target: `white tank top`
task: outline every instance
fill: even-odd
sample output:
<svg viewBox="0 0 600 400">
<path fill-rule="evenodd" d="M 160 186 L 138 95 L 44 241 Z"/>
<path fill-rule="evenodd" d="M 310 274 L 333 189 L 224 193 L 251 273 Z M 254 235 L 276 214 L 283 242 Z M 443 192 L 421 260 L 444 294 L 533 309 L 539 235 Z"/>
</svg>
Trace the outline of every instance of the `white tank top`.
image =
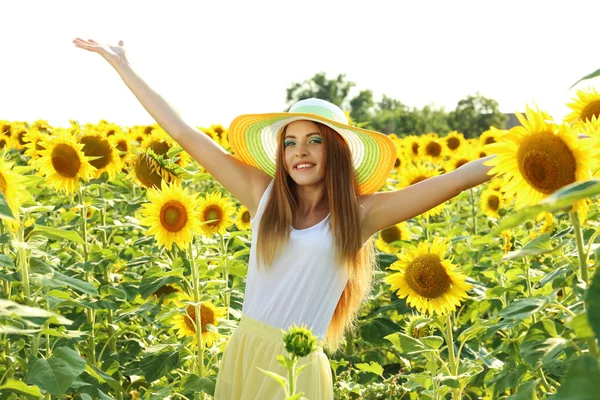
<svg viewBox="0 0 600 400">
<path fill-rule="evenodd" d="M 257 269 L 256 250 L 260 220 L 274 184 L 272 180 L 260 199 L 256 215 L 251 219 L 252 235 L 252 245 L 250 250 L 248 272 L 242 312 L 243 314 L 260 321 L 285 330 L 294 322 L 298 325 L 305 324 L 313 330 L 313 334 L 323 340 L 340 297 L 346 285 L 348 278 L 346 270 L 336 263 L 333 247 L 333 239 L 329 223 L 330 215 L 314 226 L 304 229 L 291 229 L 289 243 L 274 260 L 272 265 L 266 268 L 262 265 Z"/>
</svg>

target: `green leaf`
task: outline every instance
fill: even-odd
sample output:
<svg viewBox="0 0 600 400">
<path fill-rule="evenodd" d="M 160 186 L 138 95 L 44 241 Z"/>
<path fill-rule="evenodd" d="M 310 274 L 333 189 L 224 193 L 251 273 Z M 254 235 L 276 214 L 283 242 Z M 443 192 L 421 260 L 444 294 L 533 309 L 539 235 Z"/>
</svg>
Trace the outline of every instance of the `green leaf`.
<svg viewBox="0 0 600 400">
<path fill-rule="evenodd" d="M 34 385 L 30 386 L 21 381 L 18 381 L 11 378 L 6 379 L 6 383 L 0 386 L 0 393 L 3 393 L 3 390 L 19 392 L 25 394 L 38 397 L 43 397 L 38 387 Z"/>
<path fill-rule="evenodd" d="M 540 380 L 535 381 L 530 381 L 520 385 L 516 393 L 508 398 L 507 400 L 538 400 L 536 393 L 536 388 Z"/>
<path fill-rule="evenodd" d="M 160 269 L 161 268 L 156 266 L 149 269 L 144 275 L 140 283 L 139 292 L 141 296 L 145 299 L 166 284 L 176 283 L 180 282 L 182 274 L 182 269 L 178 269 L 170 271 L 164 271 Z"/>
<path fill-rule="evenodd" d="M 590 338 L 594 338 L 594 332 L 590 325 L 588 320 L 588 316 L 585 312 L 574 317 L 567 322 L 566 326 L 571 329 L 575 331 L 575 334 L 578 339 Z"/>
<path fill-rule="evenodd" d="M 24 381 L 29 384 L 34 384 L 53 395 L 58 396 L 62 396 L 70 386 L 74 379 L 80 375 L 85 369 L 86 361 L 80 355 L 70 348 L 66 347 L 60 347 L 55 350 L 51 357 L 45 359 L 35 358 L 31 358 L 27 370 L 27 374 Z"/>
<path fill-rule="evenodd" d="M 401 353 L 410 355 L 411 354 L 417 354 L 419 353 L 435 351 L 434 349 L 418 340 L 400 332 L 395 333 L 384 337 L 393 344 Z"/>
<path fill-rule="evenodd" d="M 584 355 L 572 361 L 567 371 L 566 375 L 561 381 L 561 385 L 552 400 L 596 400 L 600 391 L 600 369 L 597 360 L 588 355 Z"/>
<path fill-rule="evenodd" d="M 147 381 L 152 382 L 164 376 L 175 368 L 179 362 L 179 352 L 172 350 L 167 350 L 157 354 L 155 353 L 146 354 L 139 363 L 139 368 L 143 371 Z"/>
<path fill-rule="evenodd" d="M 10 220 L 15 220 L 15 218 L 10 209 L 8 205 L 7 200 L 3 193 L 0 190 L 0 218 Z"/>
<path fill-rule="evenodd" d="M 3 267 L 13 271 L 14 268 L 14 263 L 12 259 L 7 255 L 3 254 L 0 254 L 0 267 Z"/>
<path fill-rule="evenodd" d="M 401 327 L 396 323 L 388 318 L 381 317 L 377 317 L 363 324 L 360 328 L 360 334 L 363 339 L 373 344 L 384 344 L 388 343 L 384 339 L 386 335 L 392 334 L 401 330 Z"/>
<path fill-rule="evenodd" d="M 600 272 L 600 268 L 596 268 L 592 281 L 589 287 L 585 296 L 585 300 L 588 305 L 587 315 L 588 321 L 596 336 L 596 339 L 600 340 Z"/>
<path fill-rule="evenodd" d="M 284 389 L 284 391 L 287 391 L 287 379 L 284 377 L 278 374 L 274 373 L 270 371 L 267 371 L 259 367 L 255 367 L 260 370 L 268 376 L 277 381 Z"/>
<path fill-rule="evenodd" d="M 45 275 L 35 274 L 31 274 L 31 282 L 35 283 L 38 286 L 43 286 L 49 288 L 60 288 L 69 287 L 81 293 L 96 296 L 98 295 L 97 290 L 92 283 L 86 282 L 76 278 L 65 275 L 55 270 L 52 277 L 49 277 Z"/>
<path fill-rule="evenodd" d="M 31 307 L 19 304 L 9 300 L 0 299 L 0 317 L 10 317 L 14 315 L 27 320 L 36 320 L 32 324 L 40 326 L 47 322 L 52 322 L 57 324 L 70 325 L 74 322 L 60 315 L 43 309 Z"/>
<path fill-rule="evenodd" d="M 546 297 L 542 298 L 530 298 L 512 302 L 509 306 L 499 311 L 498 315 L 508 319 L 520 320 L 528 317 L 534 314 L 539 311 L 548 304 L 548 300 Z"/>
<path fill-rule="evenodd" d="M 372 361 L 369 364 L 363 363 L 354 364 L 359 370 L 373 373 L 383 378 L 383 373 L 384 369 L 383 368 L 379 363 Z"/>
<path fill-rule="evenodd" d="M 568 185 L 556 191 L 541 201 L 539 204 L 523 208 L 515 212 L 508 215 L 500 221 L 499 225 L 490 232 L 487 236 L 498 236 L 503 230 L 511 228 L 518 225 L 526 220 L 531 219 L 541 212 L 545 211 L 553 213 L 571 206 L 576 202 L 583 199 L 597 196 L 600 192 L 600 179 L 596 178 L 590 180 L 577 182 Z"/>
<path fill-rule="evenodd" d="M 553 321 L 546 319 L 538 322 L 530 327 L 520 347 L 520 351 L 525 361 L 534 367 L 554 361 L 563 351 L 569 342 L 558 335 Z"/>
<path fill-rule="evenodd" d="M 510 252 L 506 254 L 502 257 L 502 261 L 512 260 L 521 258 L 531 256 L 553 252 L 563 246 L 561 245 L 554 248 L 552 247 L 549 233 L 544 233 L 533 240 L 529 242 L 519 250 Z"/>
<path fill-rule="evenodd" d="M 43 235 L 51 239 L 60 240 L 64 239 L 80 244 L 84 244 L 84 242 L 77 232 L 69 230 L 65 230 L 58 228 L 51 227 L 34 224 L 34 228 L 28 233 L 28 238 L 31 237 L 34 233 L 38 233 Z"/>
<path fill-rule="evenodd" d="M 569 89 L 569 90 L 582 81 L 594 78 L 598 76 L 600 76 L 600 69 L 597 70 L 587 75 L 580 79 L 572 85 Z"/>
<path fill-rule="evenodd" d="M 208 378 L 204 377 L 200 377 L 194 374 L 192 374 L 187 377 L 183 386 L 186 393 L 188 392 L 193 393 L 202 393 L 202 392 L 210 394 L 212 396 L 214 395 L 215 387 L 215 382 Z"/>
</svg>

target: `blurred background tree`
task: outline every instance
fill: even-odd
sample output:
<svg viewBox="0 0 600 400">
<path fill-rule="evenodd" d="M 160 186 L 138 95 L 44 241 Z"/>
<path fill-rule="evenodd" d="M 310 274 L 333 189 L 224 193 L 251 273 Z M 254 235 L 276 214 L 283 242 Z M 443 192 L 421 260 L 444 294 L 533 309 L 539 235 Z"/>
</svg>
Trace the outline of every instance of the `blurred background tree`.
<svg viewBox="0 0 600 400">
<path fill-rule="evenodd" d="M 507 116 L 500 112 L 498 103 L 494 100 L 483 96 L 479 92 L 459 101 L 456 108 L 448 113 L 444 108 L 433 104 L 427 105 L 422 108 L 407 106 L 399 100 L 383 95 L 380 101 L 375 101 L 372 91 L 368 89 L 359 91 L 357 95 L 351 97 L 351 89 L 356 86 L 354 82 L 348 80 L 345 74 L 340 74 L 330 80 L 324 72 L 318 72 L 311 78 L 299 83 L 292 83 L 286 90 L 286 99 L 287 109 L 296 102 L 303 99 L 314 97 L 329 101 L 350 112 L 351 119 L 359 126 L 385 133 L 394 133 L 400 136 L 433 132 L 443 135 L 452 130 L 456 130 L 463 133 L 468 138 L 477 137 L 491 126 L 500 129 L 504 128 Z"/>
</svg>

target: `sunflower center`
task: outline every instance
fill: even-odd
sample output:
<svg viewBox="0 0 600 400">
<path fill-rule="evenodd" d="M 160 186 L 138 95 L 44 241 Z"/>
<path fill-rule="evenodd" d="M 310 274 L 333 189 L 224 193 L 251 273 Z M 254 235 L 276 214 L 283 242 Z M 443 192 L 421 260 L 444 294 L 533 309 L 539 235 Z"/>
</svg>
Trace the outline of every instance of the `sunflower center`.
<svg viewBox="0 0 600 400">
<path fill-rule="evenodd" d="M 418 155 L 419 143 L 417 142 L 413 142 L 411 146 L 411 149 L 414 155 Z"/>
<path fill-rule="evenodd" d="M 213 311 L 208 307 L 201 304 L 200 308 L 201 316 L 201 329 L 202 333 L 207 332 L 206 325 L 208 324 L 215 325 L 215 320 Z M 188 316 L 185 320 L 186 325 L 190 330 L 195 331 L 196 327 L 195 325 L 196 317 L 196 313 L 195 306 L 191 305 L 187 305 L 186 312 Z"/>
<path fill-rule="evenodd" d="M 497 211 L 499 207 L 500 201 L 500 200 L 497 195 L 492 195 L 488 197 L 487 204 L 490 209 L 494 211 Z"/>
<path fill-rule="evenodd" d="M 183 204 L 176 200 L 168 200 L 161 208 L 160 213 L 160 217 L 161 225 L 167 230 L 171 232 L 179 232 L 186 224 L 188 220 L 188 216 L 186 208 Z"/>
<path fill-rule="evenodd" d="M 542 193 L 549 194 L 562 187 L 575 182 L 576 161 L 574 156 L 570 149 L 560 137 L 546 133 L 542 133 L 532 135 L 524 140 L 520 146 L 516 156 L 520 171 L 524 178 L 533 188 Z"/>
<path fill-rule="evenodd" d="M 147 126 L 144 130 L 144 134 L 148 135 L 151 134 L 154 128 L 151 126 Z"/>
<path fill-rule="evenodd" d="M 57 173 L 64 177 L 73 178 L 78 174 L 81 166 L 81 162 L 76 150 L 67 144 L 61 143 L 55 146 L 51 154 L 51 160 L 53 168 L 55 169 Z"/>
<path fill-rule="evenodd" d="M 128 145 L 126 140 L 121 140 L 117 143 L 116 147 L 119 151 L 127 153 L 128 149 Z M 123 154 L 119 156 L 123 159 L 126 155 L 127 154 Z"/>
<path fill-rule="evenodd" d="M 427 177 L 422 175 L 416 177 L 411 180 L 410 185 L 412 185 L 420 182 L 426 179 L 427 179 Z"/>
<path fill-rule="evenodd" d="M 396 158 L 396 160 L 394 166 L 396 168 L 398 168 L 401 164 L 401 160 L 400 158 Z"/>
<path fill-rule="evenodd" d="M 95 157 L 101 157 L 90 161 L 90 164 L 99 169 L 106 167 L 110 162 L 112 153 L 110 143 L 106 140 L 100 137 L 90 136 L 85 136 L 80 139 L 80 141 L 83 145 L 82 150 L 86 156 Z"/>
<path fill-rule="evenodd" d="M 600 118 L 600 100 L 596 100 L 591 102 L 585 106 L 581 113 L 581 119 L 587 122 L 588 121 L 592 121 L 592 117 Z"/>
<path fill-rule="evenodd" d="M 384 242 L 388 244 L 401 239 L 401 233 L 399 229 L 395 226 L 394 226 L 383 229 L 381 232 L 381 237 Z"/>
<path fill-rule="evenodd" d="M 490 136 L 486 138 L 484 142 L 487 146 L 487 144 L 491 144 L 496 142 L 495 138 L 492 136 Z"/>
<path fill-rule="evenodd" d="M 213 221 L 206 224 L 210 227 L 213 227 L 218 226 L 222 218 L 222 213 L 221 209 L 217 206 L 208 206 L 204 211 L 203 216 L 203 220 L 206 221 Z"/>
<path fill-rule="evenodd" d="M 451 137 L 447 139 L 447 146 L 450 150 L 454 150 L 458 148 L 460 145 L 460 141 L 458 138 L 454 137 Z"/>
<path fill-rule="evenodd" d="M 430 253 L 416 257 L 407 267 L 405 273 L 405 278 L 409 287 L 415 291 L 419 295 L 426 298 L 431 299 L 437 298 L 446 293 L 450 287 L 451 281 L 445 269 L 441 263 L 439 256 Z"/>
<path fill-rule="evenodd" d="M 3 137 L 1 140 L 0 138 L 0 148 L 4 148 L 5 147 L 7 142 L 6 141 Z"/>
<path fill-rule="evenodd" d="M 7 186 L 7 182 L 4 176 L 4 174 L 0 173 L 0 191 L 2 191 L 2 193 L 6 195 Z"/>
<path fill-rule="evenodd" d="M 432 141 L 426 145 L 426 154 L 430 156 L 437 157 L 441 154 L 442 148 L 442 147 L 439 143 Z"/>
<path fill-rule="evenodd" d="M 455 168 L 457 169 L 463 165 L 468 163 L 470 161 L 466 159 L 458 159 L 460 160 L 456 160 L 455 164 Z"/>
<path fill-rule="evenodd" d="M 146 187 L 155 187 L 160 188 L 161 186 L 162 177 L 159 173 L 161 167 L 155 163 L 153 159 L 143 153 L 139 153 L 136 160 L 135 167 L 135 172 L 136 176 L 141 183 Z"/>
<path fill-rule="evenodd" d="M 250 223 L 250 216 L 249 211 L 244 211 L 244 212 L 241 217 L 242 222 L 248 224 L 246 223 Z"/>
<path fill-rule="evenodd" d="M 170 148 L 169 144 L 166 142 L 158 141 L 154 141 L 147 147 L 149 147 L 158 155 L 166 155 L 167 153 Z"/>
<path fill-rule="evenodd" d="M 25 145 L 27 143 L 24 140 L 24 138 L 27 132 L 25 131 L 21 131 L 23 132 L 18 133 L 17 139 L 18 137 L 18 141 L 21 145 Z"/>
</svg>

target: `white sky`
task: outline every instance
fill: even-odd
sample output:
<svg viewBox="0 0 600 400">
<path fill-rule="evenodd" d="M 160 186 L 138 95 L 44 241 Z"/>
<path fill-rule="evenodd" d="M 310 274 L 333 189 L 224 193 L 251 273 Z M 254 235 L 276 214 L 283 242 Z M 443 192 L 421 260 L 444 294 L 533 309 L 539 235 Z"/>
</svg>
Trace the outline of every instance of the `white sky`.
<svg viewBox="0 0 600 400">
<path fill-rule="evenodd" d="M 68 126 L 69 119 L 94 123 L 103 118 L 123 126 L 154 122 L 109 64 L 98 55 L 75 47 L 71 41 L 76 37 L 111 43 L 124 39 L 131 62 L 148 83 L 177 108 L 187 121 L 203 127 L 217 122 L 227 126 L 236 115 L 246 113 L 284 111 L 286 88 L 293 82 L 303 81 L 324 70 L 331 78 L 342 72 L 361 89 L 372 89 L 377 101 L 383 93 L 418 108 L 431 103 L 453 110 L 459 100 L 477 91 L 498 101 L 503 112 L 521 111 L 533 101 L 559 119 L 569 110 L 565 105 L 575 94 L 567 89 L 579 78 L 600 68 L 598 23 L 600 1 L 363 1 L 320 0 L 316 1 L 130 1 L 48 1 L 4 0 L 0 3 L 1 26 L 0 119 L 32 121 L 45 118 L 54 126 Z M 590 82 L 600 89 L 600 77 Z M 576 87 L 589 87 L 589 82 Z"/>
</svg>

